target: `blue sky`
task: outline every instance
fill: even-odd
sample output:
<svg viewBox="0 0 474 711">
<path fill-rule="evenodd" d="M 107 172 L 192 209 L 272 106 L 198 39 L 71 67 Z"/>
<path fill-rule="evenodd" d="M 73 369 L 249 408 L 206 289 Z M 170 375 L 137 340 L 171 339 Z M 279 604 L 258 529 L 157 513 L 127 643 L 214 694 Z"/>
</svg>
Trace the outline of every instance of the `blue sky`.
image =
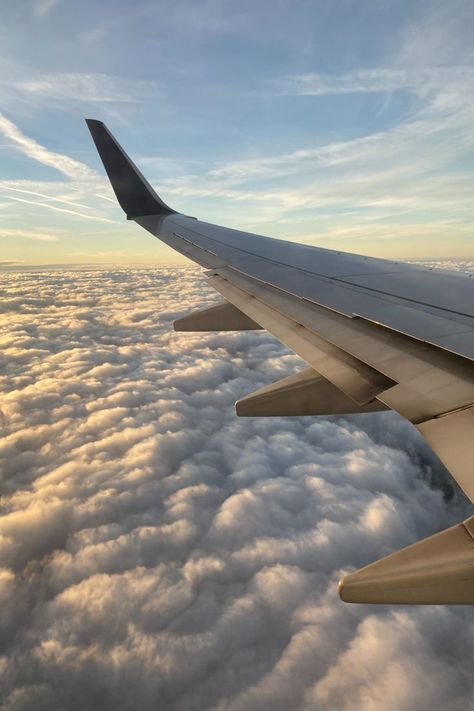
<svg viewBox="0 0 474 711">
<path fill-rule="evenodd" d="M 82 118 L 102 118 L 169 204 L 202 219 L 268 235 L 329 247 L 381 256 L 413 258 L 474 257 L 472 181 L 474 170 L 474 45 L 472 41 L 474 7 L 469 0 L 446 2 L 357 1 L 233 2 L 226 0 L 155 2 L 29 0 L 19 3 L 7 0 L 1 6 L 0 102 L 0 261 L 28 263 L 170 263 L 181 259 L 135 226 L 125 222 L 108 185 Z"/>
</svg>

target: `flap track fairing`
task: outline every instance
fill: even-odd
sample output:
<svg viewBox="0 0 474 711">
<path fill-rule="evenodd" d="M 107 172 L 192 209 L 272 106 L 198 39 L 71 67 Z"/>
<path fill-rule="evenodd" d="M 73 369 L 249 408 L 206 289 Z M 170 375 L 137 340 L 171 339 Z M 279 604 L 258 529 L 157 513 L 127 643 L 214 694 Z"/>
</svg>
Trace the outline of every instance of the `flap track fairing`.
<svg viewBox="0 0 474 711">
<path fill-rule="evenodd" d="M 465 521 L 441 532 L 426 538 L 346 576 L 339 583 L 340 598 L 345 602 L 364 603 L 403 604 L 474 604 L 474 516 Z"/>
<path fill-rule="evenodd" d="M 211 332 L 222 331 L 262 330 L 262 327 L 232 304 L 229 302 L 224 302 L 215 306 L 192 313 L 174 321 L 173 326 L 175 331 Z"/>
<path fill-rule="evenodd" d="M 260 389 L 240 400 L 236 404 L 236 412 L 238 416 L 249 417 L 324 415 L 372 412 L 390 409 L 376 399 L 364 405 L 359 405 L 351 398 L 346 395 L 312 368 L 307 368 L 301 372 L 278 381 Z"/>
</svg>

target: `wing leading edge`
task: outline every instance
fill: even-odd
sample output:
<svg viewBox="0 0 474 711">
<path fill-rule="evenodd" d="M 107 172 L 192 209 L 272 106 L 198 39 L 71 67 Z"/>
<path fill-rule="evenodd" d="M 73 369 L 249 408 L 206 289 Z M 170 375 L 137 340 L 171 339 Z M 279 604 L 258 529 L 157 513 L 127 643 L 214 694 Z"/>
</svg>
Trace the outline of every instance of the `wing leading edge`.
<svg viewBox="0 0 474 711">
<path fill-rule="evenodd" d="M 310 369 L 254 393 L 236 404 L 240 416 L 300 415 L 394 409 L 414 424 L 448 468 L 470 500 L 474 501 L 474 303 L 474 280 L 468 276 L 412 265 L 294 244 L 213 225 L 175 212 L 162 201 L 102 122 L 87 119 L 87 123 L 119 203 L 128 217 L 164 242 L 206 269 L 209 282 L 225 299 L 218 307 L 189 315 L 175 324 L 176 330 L 233 330 L 265 328 L 307 361 Z M 474 603 L 474 516 L 453 533 L 438 534 L 349 575 L 341 581 L 341 597 L 350 602 Z"/>
</svg>

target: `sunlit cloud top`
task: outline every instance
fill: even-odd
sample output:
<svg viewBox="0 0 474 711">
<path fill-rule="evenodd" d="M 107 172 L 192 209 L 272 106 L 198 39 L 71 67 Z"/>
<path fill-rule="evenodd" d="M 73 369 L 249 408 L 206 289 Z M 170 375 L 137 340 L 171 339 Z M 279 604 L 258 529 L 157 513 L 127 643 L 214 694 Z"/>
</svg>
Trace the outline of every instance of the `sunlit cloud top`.
<svg viewBox="0 0 474 711">
<path fill-rule="evenodd" d="M 2 113 L 0 117 L 0 260 L 26 263 L 169 262 L 181 259 L 126 221 L 116 204 L 83 121 L 84 117 L 103 119 L 170 205 L 202 219 L 281 238 L 350 251 L 405 258 L 473 257 L 474 251 L 472 184 L 474 169 L 474 51 L 471 30 L 474 20 L 474 6 L 469 1 L 409 3 L 333 2 L 257 3 L 224 0 L 116 3 L 112 14 L 107 4 L 87 0 L 79 5 L 58 0 L 37 0 L 20 3 L 5 2 L 1 26 L 0 91 Z"/>
</svg>

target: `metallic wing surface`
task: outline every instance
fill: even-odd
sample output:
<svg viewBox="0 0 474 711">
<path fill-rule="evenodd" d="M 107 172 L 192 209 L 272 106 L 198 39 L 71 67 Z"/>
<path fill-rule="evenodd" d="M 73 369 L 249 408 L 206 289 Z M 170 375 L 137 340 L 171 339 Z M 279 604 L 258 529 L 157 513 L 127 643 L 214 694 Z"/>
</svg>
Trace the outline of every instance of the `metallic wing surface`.
<svg viewBox="0 0 474 711">
<path fill-rule="evenodd" d="M 128 217 L 177 251 L 205 268 L 209 284 L 224 297 L 218 306 L 189 315 L 174 324 L 176 330 L 201 331 L 265 329 L 305 360 L 309 368 L 245 397 L 235 405 L 239 416 L 321 415 L 393 409 L 414 424 L 446 466 L 470 500 L 474 501 L 474 280 L 468 275 L 297 244 L 221 227 L 175 212 L 161 200 L 101 121 L 86 121 L 121 208 Z M 466 521 L 346 576 L 340 583 L 341 599 L 352 602 L 474 604 L 474 516 Z"/>
</svg>

